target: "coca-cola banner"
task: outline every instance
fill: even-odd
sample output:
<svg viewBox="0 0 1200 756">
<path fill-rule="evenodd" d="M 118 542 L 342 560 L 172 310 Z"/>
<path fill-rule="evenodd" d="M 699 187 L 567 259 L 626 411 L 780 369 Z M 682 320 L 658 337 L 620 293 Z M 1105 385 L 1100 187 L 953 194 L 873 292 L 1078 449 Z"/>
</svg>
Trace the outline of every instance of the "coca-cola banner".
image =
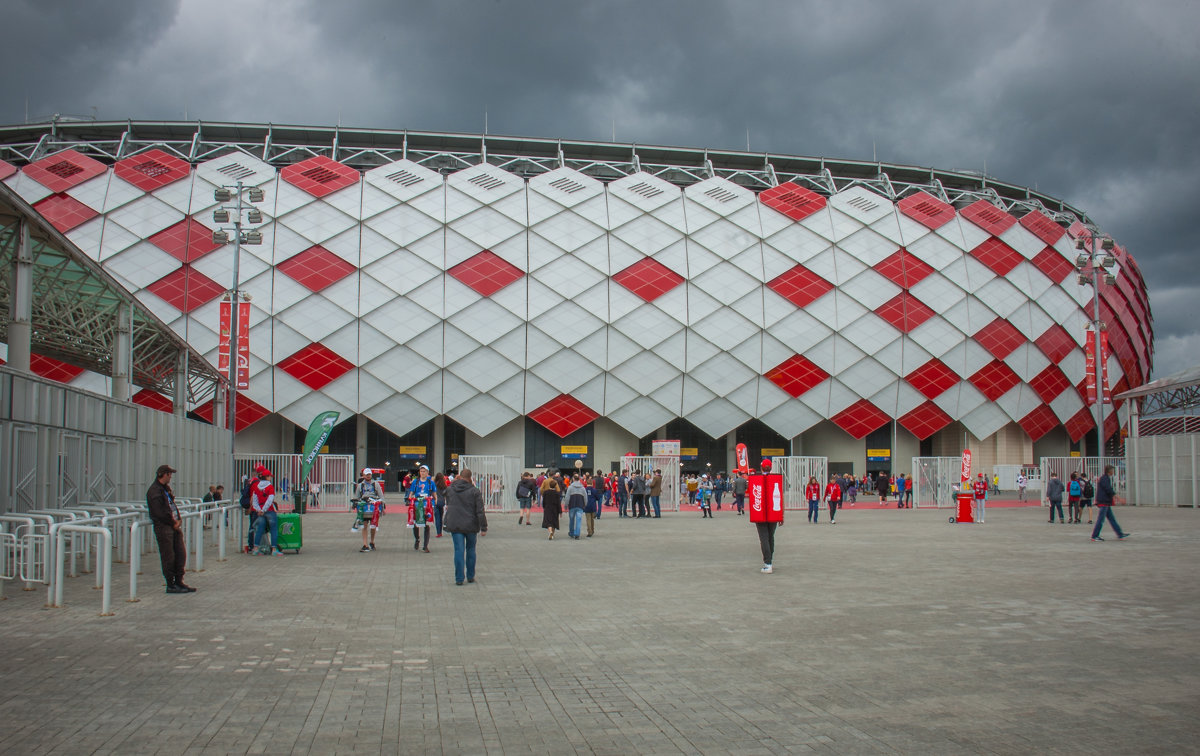
<svg viewBox="0 0 1200 756">
<path fill-rule="evenodd" d="M 748 477 L 748 488 L 747 495 L 751 522 L 783 522 L 783 476 L 779 474 L 753 474 Z"/>
</svg>

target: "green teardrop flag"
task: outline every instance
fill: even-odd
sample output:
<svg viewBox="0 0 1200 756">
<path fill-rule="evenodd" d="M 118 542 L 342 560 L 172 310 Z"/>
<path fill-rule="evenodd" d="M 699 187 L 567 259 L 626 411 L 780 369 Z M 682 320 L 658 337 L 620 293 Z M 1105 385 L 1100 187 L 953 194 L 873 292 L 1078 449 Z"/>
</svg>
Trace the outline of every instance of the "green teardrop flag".
<svg viewBox="0 0 1200 756">
<path fill-rule="evenodd" d="M 339 416 L 338 411 L 326 411 L 316 416 L 308 429 L 302 451 L 302 465 L 300 478 L 301 482 L 307 481 L 310 468 L 316 457 L 325 444 Z"/>
</svg>

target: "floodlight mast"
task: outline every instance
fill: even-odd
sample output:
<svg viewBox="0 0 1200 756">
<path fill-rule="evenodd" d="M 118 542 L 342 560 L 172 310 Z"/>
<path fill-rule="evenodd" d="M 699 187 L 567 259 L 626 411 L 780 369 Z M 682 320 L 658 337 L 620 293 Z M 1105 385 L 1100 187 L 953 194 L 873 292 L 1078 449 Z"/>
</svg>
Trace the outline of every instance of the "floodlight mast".
<svg viewBox="0 0 1200 756">
<path fill-rule="evenodd" d="M 238 368 L 239 311 L 241 299 L 250 300 L 250 295 L 240 292 L 240 250 L 242 244 L 254 245 L 262 243 L 261 231 L 249 230 L 243 233 L 242 212 L 248 212 L 248 223 L 262 223 L 261 211 L 244 206 L 244 197 L 252 203 L 261 202 L 264 198 L 263 190 L 258 187 L 246 187 L 240 179 L 236 184 L 222 186 L 214 189 L 214 199 L 218 202 L 234 201 L 234 205 L 223 205 L 213 212 L 214 223 L 228 223 L 232 217 L 232 227 L 219 227 L 213 234 L 213 242 L 217 244 L 229 243 L 228 229 L 233 231 L 234 251 L 232 269 L 232 287 L 227 296 L 230 302 L 229 356 L 227 398 L 227 422 L 230 434 L 231 496 L 234 490 L 240 494 L 241 486 L 238 480 L 234 455 L 236 444 L 236 404 L 238 380 Z"/>
<path fill-rule="evenodd" d="M 1076 249 L 1081 251 L 1076 260 L 1076 267 L 1080 272 L 1078 280 L 1079 285 L 1091 285 L 1093 290 L 1093 314 L 1090 322 L 1093 342 L 1093 377 L 1095 388 L 1094 420 L 1097 432 L 1097 457 L 1104 456 L 1105 441 L 1104 434 L 1104 410 L 1105 392 L 1103 376 L 1107 367 L 1102 350 L 1101 331 L 1107 328 L 1100 315 L 1099 287 L 1101 273 L 1105 278 L 1105 282 L 1110 285 L 1115 284 L 1115 276 L 1110 269 L 1116 265 L 1116 259 L 1111 253 L 1114 248 L 1113 239 L 1093 226 L 1088 226 L 1087 233 L 1076 240 Z"/>
</svg>

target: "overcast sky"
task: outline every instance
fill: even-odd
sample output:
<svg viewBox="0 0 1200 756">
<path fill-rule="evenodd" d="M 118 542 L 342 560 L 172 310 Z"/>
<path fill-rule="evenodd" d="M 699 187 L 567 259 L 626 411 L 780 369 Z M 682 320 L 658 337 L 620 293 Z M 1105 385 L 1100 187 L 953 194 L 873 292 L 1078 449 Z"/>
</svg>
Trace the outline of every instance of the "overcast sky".
<svg viewBox="0 0 1200 756">
<path fill-rule="evenodd" d="M 1196 265 L 1200 200 L 1200 3 L 1189 0 L 910 1 L 896 0 L 822 2 L 737 0 L 379 0 L 347 1 L 169 0 L 7 0 L 3 13 L 9 33 L 0 49 L 0 123 L 18 123 L 59 113 L 113 119 L 195 119 L 477 132 L 500 134 L 606 141 L 680 146 L 739 149 L 761 151 L 883 161 L 986 172 L 1000 180 L 1037 188 L 1081 208 L 1136 256 L 1148 281 L 1155 320 L 1157 377 L 1200 363 L 1200 272 Z"/>
</svg>

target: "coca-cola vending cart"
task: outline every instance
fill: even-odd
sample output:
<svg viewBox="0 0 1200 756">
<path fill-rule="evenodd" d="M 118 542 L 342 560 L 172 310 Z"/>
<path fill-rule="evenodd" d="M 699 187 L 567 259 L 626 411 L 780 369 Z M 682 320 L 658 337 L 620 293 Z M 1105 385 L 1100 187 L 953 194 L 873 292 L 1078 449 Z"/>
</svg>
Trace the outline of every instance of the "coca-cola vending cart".
<svg viewBox="0 0 1200 756">
<path fill-rule="evenodd" d="M 754 523 L 765 522 L 783 523 L 783 476 L 779 474 L 755 474 L 748 475 L 748 488 L 747 492 L 750 522 Z"/>
</svg>

